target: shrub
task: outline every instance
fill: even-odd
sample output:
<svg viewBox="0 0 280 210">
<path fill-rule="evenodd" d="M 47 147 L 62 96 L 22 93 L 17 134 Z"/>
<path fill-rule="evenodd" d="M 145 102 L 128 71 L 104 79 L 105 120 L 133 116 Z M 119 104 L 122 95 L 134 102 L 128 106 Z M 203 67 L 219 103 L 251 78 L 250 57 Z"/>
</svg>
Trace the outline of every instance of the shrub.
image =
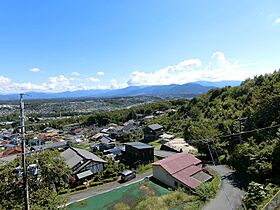
<svg viewBox="0 0 280 210">
<path fill-rule="evenodd" d="M 104 183 L 112 182 L 116 180 L 116 178 L 114 177 L 110 178 L 108 178 L 103 180 Z"/>
<path fill-rule="evenodd" d="M 124 203 L 118 203 L 114 205 L 113 210 L 130 210 L 130 208 L 128 204 Z"/>
<path fill-rule="evenodd" d="M 247 208 L 256 209 L 257 209 L 259 203 L 261 203 L 264 198 L 265 198 L 267 194 L 267 190 L 265 189 L 263 185 L 255 182 L 250 182 L 246 194 L 245 192 L 244 202 Z"/>
<path fill-rule="evenodd" d="M 168 208 L 164 202 L 160 197 L 151 197 L 149 198 L 148 198 L 140 202 L 135 208 L 135 210 L 144 210 L 142 209 L 149 210 L 153 210 L 157 209 L 164 210 L 168 210 Z"/>
<path fill-rule="evenodd" d="M 85 185 L 82 185 L 78 186 L 74 189 L 77 191 L 82 190 L 87 188 L 87 186 Z"/>
<path fill-rule="evenodd" d="M 60 195 L 68 193 L 68 189 L 64 189 L 60 191 L 59 192 Z"/>
<path fill-rule="evenodd" d="M 103 183 L 103 181 L 100 181 L 96 182 L 90 182 L 90 186 L 92 187 L 100 185 L 104 184 Z"/>
</svg>

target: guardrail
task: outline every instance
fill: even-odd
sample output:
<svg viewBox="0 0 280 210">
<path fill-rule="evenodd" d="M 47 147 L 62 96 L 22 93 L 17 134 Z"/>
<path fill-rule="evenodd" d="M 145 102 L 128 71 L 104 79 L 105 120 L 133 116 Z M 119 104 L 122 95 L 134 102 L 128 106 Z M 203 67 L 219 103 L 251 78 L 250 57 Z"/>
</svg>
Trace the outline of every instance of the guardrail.
<svg viewBox="0 0 280 210">
<path fill-rule="evenodd" d="M 276 208 L 280 206 L 280 189 L 273 197 L 262 209 L 263 210 L 276 210 Z"/>
</svg>

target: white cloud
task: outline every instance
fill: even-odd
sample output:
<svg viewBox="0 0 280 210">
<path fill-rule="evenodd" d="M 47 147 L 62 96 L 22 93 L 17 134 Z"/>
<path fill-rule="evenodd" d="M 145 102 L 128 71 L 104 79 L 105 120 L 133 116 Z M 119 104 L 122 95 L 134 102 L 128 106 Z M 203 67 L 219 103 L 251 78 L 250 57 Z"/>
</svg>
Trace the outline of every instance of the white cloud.
<svg viewBox="0 0 280 210">
<path fill-rule="evenodd" d="M 207 62 L 203 63 L 200 59 L 186 59 L 174 65 L 170 65 L 155 71 L 150 72 L 138 71 L 133 72 L 122 82 L 118 82 L 118 80 L 114 78 L 107 82 L 100 84 L 100 79 L 95 77 L 67 77 L 64 75 L 53 76 L 48 78 L 45 82 L 39 83 L 24 82 L 22 83 L 16 82 L 7 77 L 0 75 L 0 93 L 14 93 L 34 91 L 41 92 L 56 92 L 80 90 L 93 89 L 116 89 L 129 86 L 148 85 L 180 84 L 202 80 L 212 81 L 227 80 L 243 80 L 249 77 L 252 77 L 256 75 L 273 72 L 276 68 L 274 67 L 259 67 L 259 69 L 249 67 L 258 66 L 259 63 L 239 64 L 237 60 L 229 59 L 225 56 L 223 52 L 217 51 L 212 54 Z"/>
<path fill-rule="evenodd" d="M 42 71 L 38 68 L 37 67 L 29 69 L 30 72 L 36 73 Z"/>
<path fill-rule="evenodd" d="M 74 76 L 79 76 L 82 75 L 78 72 L 72 72 L 71 74 Z"/>
<path fill-rule="evenodd" d="M 111 89 L 118 89 L 119 87 L 119 85 L 116 79 L 112 79 L 110 80 L 111 86 L 110 85 Z"/>
<path fill-rule="evenodd" d="M 276 24 L 280 24 L 280 17 L 276 18 L 274 23 Z"/>
<path fill-rule="evenodd" d="M 127 84 L 131 86 L 146 85 L 156 85 L 179 84 L 183 84 L 188 82 L 192 82 L 202 80 L 212 81 L 227 80 L 243 80 L 254 75 L 264 73 L 266 72 L 261 71 L 254 71 L 254 72 L 244 69 L 244 65 L 240 65 L 236 60 L 231 60 L 227 59 L 223 52 L 218 51 L 213 53 L 210 60 L 207 65 L 203 65 L 201 59 L 188 59 L 178 63 L 178 64 L 168 66 L 156 71 L 152 72 L 135 71 L 130 74 Z"/>
<path fill-rule="evenodd" d="M 100 72 L 97 72 L 97 75 L 102 76 L 106 74 L 102 71 L 98 71 Z"/>
<path fill-rule="evenodd" d="M 92 82 L 98 82 L 101 81 L 97 78 L 93 77 L 89 77 L 88 80 Z"/>
</svg>

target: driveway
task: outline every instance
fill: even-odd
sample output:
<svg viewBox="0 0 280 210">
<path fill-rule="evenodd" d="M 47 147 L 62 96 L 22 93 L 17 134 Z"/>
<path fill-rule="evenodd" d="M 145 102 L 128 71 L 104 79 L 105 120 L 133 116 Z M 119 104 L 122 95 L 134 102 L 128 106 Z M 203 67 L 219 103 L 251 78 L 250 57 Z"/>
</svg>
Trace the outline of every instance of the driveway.
<svg viewBox="0 0 280 210">
<path fill-rule="evenodd" d="M 214 199 L 210 200 L 208 204 L 202 209 L 205 210 L 235 210 L 239 208 L 241 206 L 242 202 L 242 198 L 244 195 L 244 191 L 243 191 L 240 183 L 237 179 L 235 175 L 234 170 L 230 169 L 226 166 L 222 165 L 217 165 L 216 167 L 212 165 L 208 165 L 208 168 L 209 167 L 216 171 L 220 175 L 222 180 L 222 184 L 221 188 Z"/>
<path fill-rule="evenodd" d="M 152 172 L 146 172 L 148 173 L 138 174 L 137 174 L 135 179 L 132 179 L 132 180 L 125 183 L 120 183 L 117 181 L 107 184 L 103 185 L 99 187 L 91 188 L 78 192 L 71 194 L 68 197 L 68 201 L 67 205 L 86 199 L 93 196 L 107 192 L 121 187 L 126 186 L 133 183 L 137 182 L 144 179 L 145 177 L 149 177 L 152 176 Z"/>
</svg>

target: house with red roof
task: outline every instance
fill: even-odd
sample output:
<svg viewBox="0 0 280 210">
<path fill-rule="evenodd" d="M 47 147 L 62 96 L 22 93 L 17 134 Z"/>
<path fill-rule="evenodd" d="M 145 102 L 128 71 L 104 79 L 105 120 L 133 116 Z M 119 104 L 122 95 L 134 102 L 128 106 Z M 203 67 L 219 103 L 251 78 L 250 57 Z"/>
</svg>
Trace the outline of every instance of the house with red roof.
<svg viewBox="0 0 280 210">
<path fill-rule="evenodd" d="M 206 170 L 204 170 L 202 165 L 202 161 L 197 158 L 193 155 L 186 153 L 179 153 L 153 163 L 153 177 L 169 187 L 176 189 L 178 188 L 189 189 L 194 189 L 203 183 L 212 179 L 212 176 L 208 174 Z"/>
</svg>

